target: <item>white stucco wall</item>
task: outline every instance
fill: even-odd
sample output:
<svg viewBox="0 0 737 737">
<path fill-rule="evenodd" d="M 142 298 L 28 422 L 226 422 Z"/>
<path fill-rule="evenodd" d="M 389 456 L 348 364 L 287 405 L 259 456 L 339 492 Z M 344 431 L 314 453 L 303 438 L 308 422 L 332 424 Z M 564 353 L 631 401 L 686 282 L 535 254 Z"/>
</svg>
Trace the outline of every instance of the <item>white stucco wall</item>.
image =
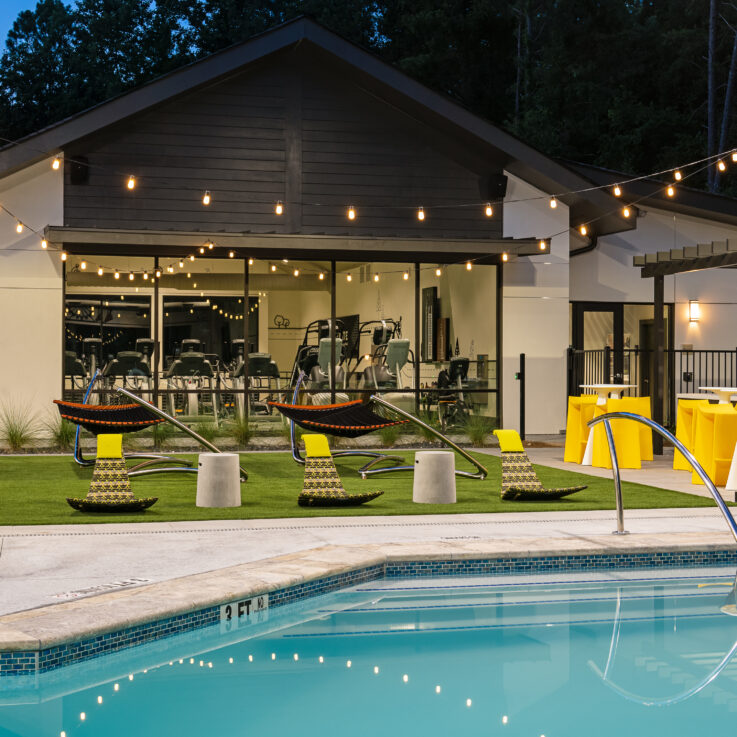
<svg viewBox="0 0 737 737">
<path fill-rule="evenodd" d="M 716 241 L 737 238 L 737 228 L 704 219 L 683 216 L 647 207 L 642 210 L 635 230 L 601 237 L 595 250 L 571 259 L 571 282 L 570 293 L 573 301 L 653 302 L 653 279 L 640 279 L 640 270 L 632 266 L 632 256 Z M 737 344 L 737 272 L 733 269 L 714 269 L 665 277 L 665 301 L 675 304 L 675 347 L 690 343 L 698 349 L 734 348 Z M 702 317 L 698 324 L 688 323 L 688 300 L 699 299 Z"/>
<path fill-rule="evenodd" d="M 5 212 L 0 213 L 0 338 L 4 359 L 0 364 L 0 403 L 27 408 L 30 413 L 48 417 L 53 413 L 52 400 L 61 394 L 62 327 L 62 266 L 58 252 L 41 250 L 40 237 L 27 228 L 20 235 L 15 232 L 16 221 Z M 0 202 L 24 223 L 40 233 L 47 224 L 61 225 L 63 217 L 63 170 L 53 171 L 49 159 L 0 181 Z"/>
<path fill-rule="evenodd" d="M 519 353 L 526 353 L 526 433 L 558 433 L 565 425 L 566 375 L 565 353 L 568 343 L 569 303 L 569 216 L 567 207 L 559 202 L 557 208 L 551 209 L 546 194 L 508 173 L 508 186 L 504 204 L 504 236 L 518 237 L 552 238 L 550 253 L 509 262 L 503 267 L 504 277 L 502 345 L 503 365 L 503 423 L 506 428 L 519 429 L 519 382 L 513 378 L 519 367 Z"/>
</svg>

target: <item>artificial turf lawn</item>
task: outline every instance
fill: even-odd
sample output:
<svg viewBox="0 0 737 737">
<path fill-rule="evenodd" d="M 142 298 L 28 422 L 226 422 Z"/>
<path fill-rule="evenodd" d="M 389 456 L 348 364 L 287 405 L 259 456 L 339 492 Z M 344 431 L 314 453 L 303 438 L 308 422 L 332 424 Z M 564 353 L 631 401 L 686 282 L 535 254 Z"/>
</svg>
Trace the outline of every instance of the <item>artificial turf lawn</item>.
<svg viewBox="0 0 737 737">
<path fill-rule="evenodd" d="M 381 488 L 385 494 L 364 506 L 343 508 L 302 508 L 295 502 L 302 486 L 303 468 L 295 463 L 288 453 L 245 453 L 240 456 L 241 464 L 249 473 L 249 479 L 242 487 L 242 507 L 211 509 L 195 507 L 196 474 L 165 474 L 137 477 L 130 480 L 136 497 L 158 497 L 159 501 L 148 510 L 136 513 L 86 513 L 73 510 L 66 502 L 66 497 L 84 497 L 89 487 L 93 469 L 78 467 L 70 457 L 46 456 L 0 457 L 0 525 L 17 525 L 123 522 L 156 522 L 184 520 L 276 518 L 287 517 L 353 516 L 542 511 L 579 511 L 615 508 L 613 482 L 610 478 L 602 478 L 537 466 L 538 475 L 546 487 L 564 487 L 588 483 L 587 489 L 557 501 L 537 502 L 502 501 L 499 496 L 501 469 L 498 457 L 481 454 L 477 456 L 490 472 L 484 481 L 457 477 L 457 503 L 453 505 L 413 504 L 412 499 L 412 474 L 405 472 L 395 472 L 361 480 L 355 470 L 367 460 L 360 458 L 337 458 L 336 464 L 348 493 Z M 713 506 L 712 499 L 625 482 L 622 486 L 625 509 Z M 462 459 L 457 459 L 459 469 L 468 466 Z M 399 454 L 411 459 L 412 453 Z"/>
</svg>

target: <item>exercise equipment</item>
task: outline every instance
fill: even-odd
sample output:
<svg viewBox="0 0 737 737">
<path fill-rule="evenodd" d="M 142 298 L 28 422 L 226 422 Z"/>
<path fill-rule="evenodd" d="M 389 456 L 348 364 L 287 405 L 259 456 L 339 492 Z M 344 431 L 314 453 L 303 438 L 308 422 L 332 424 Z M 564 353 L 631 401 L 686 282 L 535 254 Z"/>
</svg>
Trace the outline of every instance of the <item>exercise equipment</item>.
<svg viewBox="0 0 737 737">
<path fill-rule="evenodd" d="M 305 329 L 304 336 L 296 354 L 290 377 L 289 386 L 294 387 L 300 379 L 301 372 L 310 377 L 313 368 L 318 365 L 318 358 L 320 341 L 325 338 L 330 339 L 330 333 L 331 323 L 330 319 L 312 321 Z M 348 332 L 342 321 L 337 318 L 335 325 L 336 347 L 338 338 L 343 346 L 347 345 Z M 336 365 L 342 365 L 344 357 L 341 350 L 341 355 L 336 355 Z"/>
<path fill-rule="evenodd" d="M 254 352 L 248 354 L 247 372 L 249 389 L 263 390 L 266 394 L 266 398 L 262 399 L 260 393 L 249 395 L 249 411 L 258 414 L 271 414 L 269 403 L 281 390 L 279 369 L 269 353 Z M 245 362 L 241 353 L 237 364 L 231 375 L 232 387 L 234 391 L 237 411 L 241 417 L 244 411 L 244 396 L 242 392 L 244 385 Z"/>
<path fill-rule="evenodd" d="M 201 404 L 205 404 L 205 400 L 208 395 L 214 422 L 218 425 L 218 412 L 217 397 L 215 392 L 216 374 L 211 363 L 201 350 L 194 350 L 202 348 L 202 342 L 197 339 L 183 339 L 179 356 L 173 361 L 164 374 L 167 384 L 169 407 L 171 415 L 176 414 L 177 398 L 188 416 L 196 416 L 200 415 Z"/>
</svg>

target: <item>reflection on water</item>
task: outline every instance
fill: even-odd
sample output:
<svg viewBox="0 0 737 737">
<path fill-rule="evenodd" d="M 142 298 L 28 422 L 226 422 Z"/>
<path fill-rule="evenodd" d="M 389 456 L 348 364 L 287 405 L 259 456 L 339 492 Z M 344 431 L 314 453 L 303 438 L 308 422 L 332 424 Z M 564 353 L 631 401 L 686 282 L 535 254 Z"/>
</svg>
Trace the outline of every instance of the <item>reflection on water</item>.
<svg viewBox="0 0 737 737">
<path fill-rule="evenodd" d="M 637 581 L 614 581 L 606 574 L 590 574 L 601 581 L 554 583 L 505 583 L 503 578 L 457 580 L 433 579 L 411 582 L 376 582 L 294 606 L 263 612 L 258 621 L 233 631 L 218 626 L 31 678 L 0 679 L 0 736 L 51 737 L 262 733 L 311 736 L 443 734 L 572 737 L 583 735 L 684 735 L 730 728 L 737 712 L 737 619 L 726 615 L 735 611 L 735 589 L 726 573 L 685 571 L 670 579 L 654 579 L 652 572 L 639 572 Z"/>
</svg>

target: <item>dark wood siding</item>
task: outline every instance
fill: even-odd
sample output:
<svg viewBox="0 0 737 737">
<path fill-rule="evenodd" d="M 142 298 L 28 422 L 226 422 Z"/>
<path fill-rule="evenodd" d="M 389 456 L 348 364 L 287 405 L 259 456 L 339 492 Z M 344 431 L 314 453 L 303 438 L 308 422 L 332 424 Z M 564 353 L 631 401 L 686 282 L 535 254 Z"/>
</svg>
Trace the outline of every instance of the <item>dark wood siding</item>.
<svg viewBox="0 0 737 737">
<path fill-rule="evenodd" d="M 494 219 L 486 219 L 479 205 L 479 173 L 493 173 L 481 164 L 473 172 L 457 163 L 439 144 L 438 134 L 360 86 L 357 81 L 305 52 L 291 52 L 274 57 L 251 70 L 163 105 L 120 126 L 75 143 L 64 153 L 68 158 L 87 157 L 90 176 L 86 184 L 71 184 L 70 167 L 66 167 L 65 224 L 74 227 L 197 230 L 216 238 L 217 232 L 287 233 L 480 239 L 501 237 L 501 208 L 496 208 Z M 346 208 L 352 204 L 359 214 L 355 222 L 347 221 Z M 131 192 L 124 185 L 129 174 L 136 175 L 137 187 Z M 212 204 L 207 208 L 200 202 L 205 189 L 212 192 Z M 274 215 L 275 201 L 285 201 L 285 216 Z M 427 214 L 424 224 L 416 220 L 416 208 L 423 206 Z"/>
</svg>

